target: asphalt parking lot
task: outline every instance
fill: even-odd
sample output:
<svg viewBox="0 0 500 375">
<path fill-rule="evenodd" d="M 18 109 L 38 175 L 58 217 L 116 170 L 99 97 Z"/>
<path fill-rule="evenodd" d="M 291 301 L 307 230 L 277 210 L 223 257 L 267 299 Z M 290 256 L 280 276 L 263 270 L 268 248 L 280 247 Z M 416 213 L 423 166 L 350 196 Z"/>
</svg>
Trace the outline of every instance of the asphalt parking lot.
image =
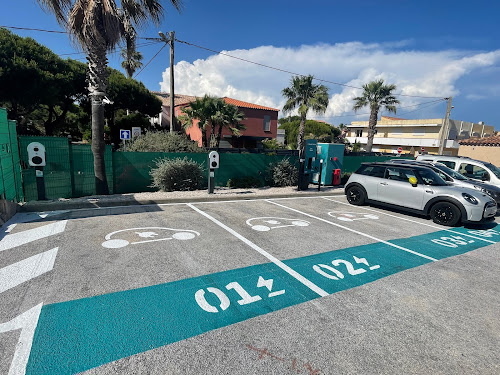
<svg viewBox="0 0 500 375">
<path fill-rule="evenodd" d="M 500 373 L 500 322 L 498 315 L 500 304 L 500 229 L 496 222 L 478 226 L 448 228 L 435 225 L 431 220 L 370 206 L 357 207 L 349 205 L 343 196 L 204 202 L 75 210 L 19 214 L 0 229 L 0 374 L 23 374 L 357 374 Z"/>
</svg>

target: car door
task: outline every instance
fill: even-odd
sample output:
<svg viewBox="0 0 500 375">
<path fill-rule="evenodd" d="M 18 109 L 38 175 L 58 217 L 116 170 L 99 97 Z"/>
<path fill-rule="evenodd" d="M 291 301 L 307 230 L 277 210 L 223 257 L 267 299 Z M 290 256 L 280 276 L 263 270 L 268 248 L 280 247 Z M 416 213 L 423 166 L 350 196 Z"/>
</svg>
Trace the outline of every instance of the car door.
<svg viewBox="0 0 500 375">
<path fill-rule="evenodd" d="M 421 184 L 414 186 L 409 182 L 409 178 L 413 177 L 417 178 L 411 168 L 393 167 L 387 167 L 386 170 L 385 178 L 379 182 L 377 192 L 377 200 L 381 202 L 419 210 L 422 209 L 422 202 L 423 202 L 425 186 Z"/>
<path fill-rule="evenodd" d="M 367 193 L 368 199 L 373 200 L 377 200 L 377 193 L 378 185 L 380 181 L 384 180 L 385 170 L 385 166 L 375 164 L 367 165 L 357 171 L 357 173 L 363 175 L 362 184 Z"/>
<path fill-rule="evenodd" d="M 486 169 L 476 165 L 470 163 L 464 162 L 462 162 L 459 167 L 459 168 L 458 172 L 465 176 L 466 177 L 474 180 L 483 181 L 487 182 L 490 181 L 490 175 L 488 171 Z"/>
</svg>

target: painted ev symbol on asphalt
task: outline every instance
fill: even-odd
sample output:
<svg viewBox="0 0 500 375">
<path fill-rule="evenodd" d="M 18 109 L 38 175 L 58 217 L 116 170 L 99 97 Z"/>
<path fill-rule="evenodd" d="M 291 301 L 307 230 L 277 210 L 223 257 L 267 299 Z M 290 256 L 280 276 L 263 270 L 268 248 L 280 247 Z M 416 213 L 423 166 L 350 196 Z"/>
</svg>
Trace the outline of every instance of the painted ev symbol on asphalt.
<svg viewBox="0 0 500 375">
<path fill-rule="evenodd" d="M 365 214 L 353 212 L 345 212 L 341 213 L 333 212 L 328 212 L 328 215 L 337 219 L 341 221 L 346 221 L 367 220 L 375 220 L 379 219 L 379 216 L 372 214 Z"/>
<path fill-rule="evenodd" d="M 121 248 L 131 244 L 136 244 L 163 241 L 174 239 L 179 240 L 190 240 L 201 234 L 193 230 L 179 229 L 160 227 L 145 227 L 143 228 L 132 228 L 120 230 L 110 233 L 105 236 L 106 241 L 102 243 L 102 246 L 106 248 Z M 111 237 L 119 233 L 121 238 L 111 238 Z M 176 233 L 169 234 L 174 231 Z"/>
<path fill-rule="evenodd" d="M 248 225 L 254 230 L 259 231 L 268 231 L 272 229 L 297 226 L 302 227 L 308 226 L 310 224 L 308 221 L 297 219 L 292 219 L 272 217 L 259 217 L 257 218 L 252 218 L 247 220 L 246 223 Z"/>
</svg>

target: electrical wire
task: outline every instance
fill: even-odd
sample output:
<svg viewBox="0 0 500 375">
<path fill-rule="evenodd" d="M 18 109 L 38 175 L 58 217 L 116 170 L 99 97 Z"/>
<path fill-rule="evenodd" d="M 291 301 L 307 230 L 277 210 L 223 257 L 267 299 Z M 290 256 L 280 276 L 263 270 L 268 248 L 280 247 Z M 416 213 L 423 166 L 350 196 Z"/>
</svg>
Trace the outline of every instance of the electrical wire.
<svg viewBox="0 0 500 375">
<path fill-rule="evenodd" d="M 43 32 L 52 33 L 67 34 L 69 33 L 64 31 L 50 30 L 34 28 L 18 27 L 12 26 L 0 25 L 0 28 L 4 28 L 20 30 L 33 31 Z"/>
<path fill-rule="evenodd" d="M 314 118 L 322 118 L 326 119 L 342 117 L 352 117 L 366 115 L 370 115 L 370 113 L 356 113 L 352 114 L 339 115 L 331 116 L 314 116 Z M 409 108 L 420 106 L 424 105 L 429 104 L 428 106 L 442 102 L 443 102 L 447 101 L 444 99 L 437 99 L 439 100 L 435 100 L 427 102 L 402 107 L 398 107 L 398 109 Z M 403 113 L 400 114 L 403 114 L 410 113 L 419 110 L 423 108 L 417 108 L 416 110 Z M 424 108 L 428 107 L 426 106 L 427 107 L 422 107 Z"/>
<path fill-rule="evenodd" d="M 260 63 L 228 54 L 220 51 L 215 50 L 188 42 L 175 39 L 175 41 L 191 46 L 225 56 L 256 65 L 278 71 L 293 75 L 305 77 L 305 75 L 297 73 L 283 69 Z M 320 82 L 328 83 L 344 87 L 362 90 L 364 88 L 327 80 L 314 77 L 314 79 Z M 405 94 L 393 94 L 396 96 L 412 97 L 419 98 L 442 99 L 442 97 L 428 96 L 411 95 Z M 149 40 L 155 40 L 155 38 L 142 38 Z"/>
<path fill-rule="evenodd" d="M 224 52 L 215 50 L 192 43 L 176 39 L 175 41 L 191 46 L 225 56 L 242 61 L 263 67 L 274 70 L 293 75 L 305 77 L 305 75 L 279 68 L 242 58 L 225 53 Z M 51 33 L 68 34 L 68 32 L 62 31 L 33 28 L 19 27 L 14 26 L 0 25 L 0 27 L 18 30 L 22 30 L 44 32 Z M 318 78 L 313 78 L 318 81 L 344 87 L 362 90 L 364 88 Z M 426 96 L 403 94 L 393 94 L 396 96 L 421 98 L 444 99 L 440 97 Z M 143 39 L 151 41 L 159 42 L 163 41 L 159 38 L 138 37 L 139 39 Z M 164 47 L 163 46 L 154 57 L 143 68 L 136 76 L 152 61 Z M 70 54 L 63 54 L 59 56 L 68 55 L 72 55 Z M 83 60 L 83 58 L 75 60 Z"/>
<path fill-rule="evenodd" d="M 155 55 L 149 60 L 137 74 L 133 77 L 134 79 L 150 64 L 157 56 L 167 45 L 166 42 Z"/>
<path fill-rule="evenodd" d="M 136 47 L 144 47 L 158 44 L 158 42 L 149 42 L 147 43 L 141 43 L 136 45 Z M 68 53 L 60 54 L 57 56 L 64 56 L 77 55 L 86 54 L 86 52 L 76 52 L 72 53 Z M 119 48 L 120 50 L 124 47 L 118 47 L 109 52 L 111 53 L 115 53 L 118 52 Z"/>
</svg>

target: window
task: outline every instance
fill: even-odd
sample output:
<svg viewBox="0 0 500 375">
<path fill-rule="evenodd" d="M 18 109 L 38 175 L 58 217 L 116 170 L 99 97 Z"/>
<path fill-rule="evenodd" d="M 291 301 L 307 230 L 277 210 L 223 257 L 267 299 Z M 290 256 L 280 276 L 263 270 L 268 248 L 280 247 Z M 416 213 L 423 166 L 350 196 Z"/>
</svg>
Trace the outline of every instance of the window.
<svg viewBox="0 0 500 375">
<path fill-rule="evenodd" d="M 485 181 L 489 181 L 490 177 L 488 171 L 481 167 L 471 164 L 466 163 L 462 163 L 459 169 L 459 173 L 460 173 L 466 177 Z"/>
<path fill-rule="evenodd" d="M 363 165 L 356 173 L 368 176 L 383 178 L 384 176 L 385 171 L 385 167 L 377 165 L 369 165 L 367 166 Z"/>
<path fill-rule="evenodd" d="M 427 185 L 443 186 L 446 185 L 445 181 L 438 175 L 433 171 L 429 169 L 419 169 L 418 173 L 421 179 Z"/>
<path fill-rule="evenodd" d="M 441 163 L 452 169 L 454 169 L 456 164 L 455 162 L 451 161 L 438 160 L 437 162 Z"/>
<path fill-rule="evenodd" d="M 362 129 L 357 129 L 359 130 L 355 130 L 355 136 L 358 137 L 362 137 L 362 131 L 363 133 Z"/>
<path fill-rule="evenodd" d="M 399 127 L 397 127 L 392 130 L 391 131 L 393 135 L 402 135 L 403 132 L 401 127 L 397 128 Z"/>
<path fill-rule="evenodd" d="M 413 177 L 417 178 L 416 177 L 413 171 L 409 169 L 400 168 L 388 167 L 386 170 L 386 174 L 385 176 L 387 179 L 406 182 L 410 183 L 409 182 L 409 178 Z"/>
<path fill-rule="evenodd" d="M 264 115 L 264 119 L 263 121 L 264 127 L 264 131 L 269 132 L 271 130 L 270 127 L 270 116 L 268 115 Z"/>
</svg>

